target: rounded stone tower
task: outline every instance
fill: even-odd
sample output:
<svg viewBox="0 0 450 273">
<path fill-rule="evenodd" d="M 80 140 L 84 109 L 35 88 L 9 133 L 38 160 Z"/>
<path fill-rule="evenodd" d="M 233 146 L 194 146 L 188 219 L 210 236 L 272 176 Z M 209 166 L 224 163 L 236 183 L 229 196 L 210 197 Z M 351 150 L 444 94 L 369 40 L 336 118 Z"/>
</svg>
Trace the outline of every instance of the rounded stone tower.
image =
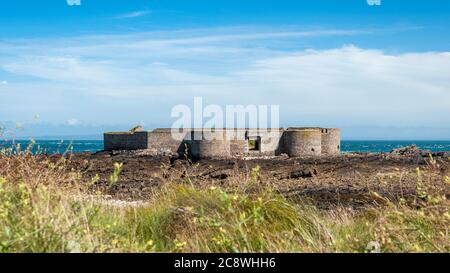
<svg viewBox="0 0 450 273">
<path fill-rule="evenodd" d="M 192 139 L 189 143 L 189 147 L 190 151 L 192 157 L 200 159 L 217 158 L 231 157 L 230 145 L 230 141 L 226 138 L 225 131 L 219 130 L 213 133 L 209 132 L 204 132 L 194 131 L 192 135 L 197 135 L 197 137 Z M 201 134 L 201 136 L 198 135 Z"/>
<path fill-rule="evenodd" d="M 322 154 L 332 155 L 336 155 L 340 154 L 341 147 L 340 138 L 340 130 L 336 128 L 323 128 L 322 131 Z"/>
<path fill-rule="evenodd" d="M 308 156 L 312 156 L 321 155 L 322 151 L 322 147 L 321 138 L 322 134 L 320 128 L 288 128 L 284 133 L 284 142 L 286 153 L 291 157 Z"/>
</svg>

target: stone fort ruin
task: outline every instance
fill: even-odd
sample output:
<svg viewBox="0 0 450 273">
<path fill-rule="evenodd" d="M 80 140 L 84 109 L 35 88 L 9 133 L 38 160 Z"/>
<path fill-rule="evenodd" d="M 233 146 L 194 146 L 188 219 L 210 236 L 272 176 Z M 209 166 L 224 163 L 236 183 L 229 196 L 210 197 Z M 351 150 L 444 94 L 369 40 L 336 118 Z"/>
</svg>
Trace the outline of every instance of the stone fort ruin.
<svg viewBox="0 0 450 273">
<path fill-rule="evenodd" d="M 194 158 L 212 158 L 274 156 L 285 154 L 291 157 L 329 155 L 336 155 L 340 153 L 340 130 L 336 128 L 319 128 L 255 129 L 184 129 L 178 133 L 178 137 L 174 137 L 171 129 L 156 129 L 152 131 L 145 131 L 141 128 L 136 127 L 128 132 L 112 132 L 104 134 L 104 151 L 123 150 L 135 150 L 146 149 L 151 150 L 156 154 L 169 154 L 188 155 Z"/>
</svg>

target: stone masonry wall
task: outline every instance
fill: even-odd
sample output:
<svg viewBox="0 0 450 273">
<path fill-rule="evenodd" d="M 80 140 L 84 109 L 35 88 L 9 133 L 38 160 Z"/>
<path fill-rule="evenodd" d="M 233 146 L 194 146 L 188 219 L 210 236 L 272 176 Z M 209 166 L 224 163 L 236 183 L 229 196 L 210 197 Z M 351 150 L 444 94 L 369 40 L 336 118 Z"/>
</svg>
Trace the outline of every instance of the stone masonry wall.
<svg viewBox="0 0 450 273">
<path fill-rule="evenodd" d="M 171 154 L 180 153 L 184 153 L 185 147 L 184 149 L 183 140 L 178 140 L 173 138 L 170 129 L 157 129 L 149 133 L 148 142 L 148 148 L 154 150 L 159 153 L 173 153 Z"/>
<path fill-rule="evenodd" d="M 119 132 L 115 133 L 104 133 L 104 150 L 108 151 L 115 150 L 129 150 L 148 149 L 148 132 Z"/>
<path fill-rule="evenodd" d="M 323 128 L 322 131 L 322 154 L 331 155 L 336 155 L 340 154 L 340 130 L 335 128 Z"/>
<path fill-rule="evenodd" d="M 317 156 L 322 154 L 321 133 L 321 128 L 292 128 L 285 131 L 283 135 L 285 148 L 285 152 L 291 157 L 308 156 Z"/>
</svg>

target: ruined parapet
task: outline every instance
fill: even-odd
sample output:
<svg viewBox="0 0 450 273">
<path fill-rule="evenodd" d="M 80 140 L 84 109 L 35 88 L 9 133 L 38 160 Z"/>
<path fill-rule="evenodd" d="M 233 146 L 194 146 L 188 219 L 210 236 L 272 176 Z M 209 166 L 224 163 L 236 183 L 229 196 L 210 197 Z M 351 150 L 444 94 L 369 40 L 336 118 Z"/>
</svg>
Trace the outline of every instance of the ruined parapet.
<svg viewBox="0 0 450 273">
<path fill-rule="evenodd" d="M 128 131 L 130 132 L 114 132 L 104 133 L 104 151 L 121 150 L 131 150 L 148 149 L 148 132 L 142 131 L 134 132 Z"/>
<path fill-rule="evenodd" d="M 190 155 L 194 158 L 203 159 L 210 158 L 226 158 L 231 156 L 230 145 L 230 141 L 226 134 L 226 130 L 216 130 L 212 131 L 208 130 L 193 130 L 191 133 L 191 139 L 186 141 L 189 148 Z"/>
<path fill-rule="evenodd" d="M 281 128 L 273 129 L 193 129 L 187 129 L 173 130 L 168 128 L 156 129 L 150 132 L 144 131 L 142 127 L 136 127 L 128 132 L 104 133 L 104 150 L 130 150 L 147 149 L 156 154 L 190 155 L 195 158 L 219 158 L 252 156 L 273 156 L 285 153 L 292 157 L 305 156 L 332 155 L 340 153 L 340 129 L 312 128 L 289 128 L 285 130 Z"/>
<path fill-rule="evenodd" d="M 322 143 L 322 154 L 329 155 L 336 155 L 340 154 L 341 145 L 340 140 L 340 130 L 336 128 L 323 128 L 322 131 L 321 141 Z"/>
<path fill-rule="evenodd" d="M 322 134 L 320 128 L 289 128 L 284 132 L 283 137 L 285 151 L 290 157 L 311 156 L 316 156 L 321 155 L 322 151 L 322 147 L 321 138 Z"/>
</svg>

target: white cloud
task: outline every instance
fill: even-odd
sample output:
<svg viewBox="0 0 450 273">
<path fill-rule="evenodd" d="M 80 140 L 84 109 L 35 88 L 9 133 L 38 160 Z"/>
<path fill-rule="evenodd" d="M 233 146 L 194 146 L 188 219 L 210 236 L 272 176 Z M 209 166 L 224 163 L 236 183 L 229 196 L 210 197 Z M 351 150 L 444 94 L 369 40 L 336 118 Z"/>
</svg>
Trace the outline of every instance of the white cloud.
<svg viewBox="0 0 450 273">
<path fill-rule="evenodd" d="M 75 126 L 80 124 L 80 121 L 76 119 L 72 118 L 72 119 L 67 120 L 67 124 L 71 126 Z"/>
<path fill-rule="evenodd" d="M 13 120 L 20 115 L 31 116 L 37 112 L 42 113 L 42 119 L 69 124 L 71 120 L 77 123 L 75 116 L 81 120 L 99 124 L 112 122 L 128 124 L 143 121 L 150 126 L 156 122 L 170 126 L 170 108 L 177 103 L 191 104 L 193 95 L 202 95 L 206 104 L 279 104 L 284 125 L 377 126 L 404 126 L 448 128 L 447 120 L 443 117 L 450 115 L 450 57 L 450 52 L 417 52 L 393 54 L 380 50 L 364 49 L 352 45 L 323 50 L 316 50 L 300 48 L 284 50 L 274 46 L 284 42 L 299 43 L 312 37 L 360 35 L 368 32 L 359 30 L 281 31 L 206 30 L 195 31 L 140 33 L 125 35 L 79 37 L 46 41 L 35 40 L 0 43 L 0 51 L 10 53 L 7 57 L 0 57 L 0 69 L 19 76 L 27 76 L 31 79 L 6 87 L 11 92 L 3 92 L 7 97 L 8 104 L 0 102 L 1 117 Z"/>
<path fill-rule="evenodd" d="M 247 48 L 254 52 L 269 46 L 273 43 L 279 45 L 294 39 L 308 39 L 325 37 L 367 35 L 377 31 L 371 30 L 342 30 L 338 29 L 322 30 L 300 30 L 287 28 L 283 31 L 271 29 L 265 29 L 237 27 L 233 28 L 201 29 L 188 30 L 144 32 L 121 35 L 102 35 L 66 38 L 49 40 L 38 39 L 24 40 L 0 41 L 0 49 L 5 52 L 18 53 L 26 55 L 30 53 L 41 54 L 46 50 L 59 54 L 67 54 L 73 56 L 85 56 L 126 58 L 143 54 L 163 56 L 191 53 L 208 53 L 212 54 L 224 52 L 232 53 L 241 52 Z M 265 45 L 260 46 L 263 40 Z M 244 46 L 243 42 L 249 43 Z"/>
<path fill-rule="evenodd" d="M 285 111 L 292 119 L 300 119 L 304 116 L 314 116 L 319 120 L 333 119 L 340 123 L 353 123 L 377 125 L 404 125 L 433 124 L 439 126 L 448 126 L 439 118 L 450 114 L 450 79 L 445 71 L 450 71 L 450 53 L 443 52 L 411 53 L 395 55 L 391 55 L 378 50 L 366 50 L 351 46 L 341 48 L 321 51 L 309 50 L 286 55 L 282 57 L 270 58 L 256 61 L 252 66 L 237 73 L 243 83 L 257 83 L 260 91 L 274 92 L 281 97 L 276 100 L 286 106 Z"/>
<path fill-rule="evenodd" d="M 2 85 L 6 85 L 9 83 L 5 80 L 1 81 L 0 80 L 0 84 Z"/>
<path fill-rule="evenodd" d="M 150 14 L 150 11 L 148 10 L 142 10 L 140 11 L 136 11 L 123 14 L 122 14 L 116 17 L 119 19 L 125 19 L 141 17 L 146 15 Z"/>
</svg>

